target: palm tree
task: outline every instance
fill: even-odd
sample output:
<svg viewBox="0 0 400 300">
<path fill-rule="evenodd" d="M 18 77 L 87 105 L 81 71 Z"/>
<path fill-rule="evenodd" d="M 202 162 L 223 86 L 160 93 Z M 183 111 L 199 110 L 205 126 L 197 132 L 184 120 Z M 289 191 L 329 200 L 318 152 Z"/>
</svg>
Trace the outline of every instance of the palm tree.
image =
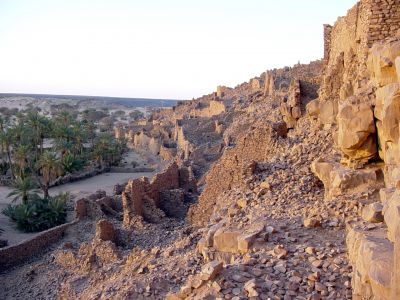
<svg viewBox="0 0 400 300">
<path fill-rule="evenodd" d="M 14 154 L 14 160 L 19 169 L 19 176 L 20 178 L 24 178 L 26 174 L 25 173 L 26 169 L 28 165 L 28 159 L 30 155 L 31 148 L 27 145 L 20 145 L 19 147 L 15 149 Z"/>
<path fill-rule="evenodd" d="M 11 150 L 11 146 L 14 140 L 14 138 L 13 134 L 11 130 L 6 130 L 8 131 L 0 132 L 0 142 L 2 146 L 2 149 L 4 149 L 6 153 L 8 161 L 11 171 L 12 178 L 15 178 L 14 169 L 13 171 L 12 163 Z"/>
<path fill-rule="evenodd" d="M 55 153 L 54 153 L 50 151 L 47 151 L 43 153 L 38 162 L 38 167 L 40 170 L 42 175 L 42 179 L 41 186 L 43 191 L 44 197 L 44 198 L 48 198 L 49 196 L 49 191 L 50 182 L 60 175 L 62 171 L 62 167 L 60 162 Z"/>
<path fill-rule="evenodd" d="M 6 196 L 9 197 L 14 197 L 12 202 L 16 201 L 21 198 L 23 203 L 26 204 L 31 196 L 38 193 L 37 184 L 33 181 L 31 177 L 24 177 L 26 178 L 17 177 L 13 185 L 13 191 L 12 191 Z"/>
<path fill-rule="evenodd" d="M 76 123 L 78 124 L 74 124 L 74 125 L 71 129 L 73 136 L 73 152 L 74 156 L 83 154 L 84 144 L 87 139 L 87 133 L 81 123 Z"/>
<path fill-rule="evenodd" d="M 27 125 L 32 131 L 32 138 L 35 149 L 36 158 L 37 160 L 39 156 L 42 152 L 43 154 L 43 149 L 44 139 L 47 134 L 48 136 L 51 129 L 51 123 L 49 119 L 45 117 L 40 115 L 37 111 L 30 111 L 27 115 Z"/>
</svg>

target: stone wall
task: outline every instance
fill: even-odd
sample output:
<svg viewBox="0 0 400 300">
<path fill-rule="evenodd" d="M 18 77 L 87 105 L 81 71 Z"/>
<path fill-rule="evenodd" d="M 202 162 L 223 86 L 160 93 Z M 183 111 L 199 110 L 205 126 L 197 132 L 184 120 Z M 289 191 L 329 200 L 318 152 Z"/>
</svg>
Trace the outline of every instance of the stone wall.
<svg viewBox="0 0 400 300">
<path fill-rule="evenodd" d="M 329 60 L 329 55 L 331 38 L 332 26 L 328 24 L 324 24 L 324 60 L 326 64 Z"/>
<path fill-rule="evenodd" d="M 190 171 L 186 167 L 179 168 L 177 164 L 174 162 L 163 171 L 155 175 L 150 182 L 146 177 L 138 179 L 130 180 L 126 186 L 124 192 L 122 193 L 123 215 L 123 220 L 124 226 L 128 227 L 132 225 L 136 217 L 142 217 L 146 220 L 152 222 L 157 222 L 161 217 L 165 216 L 163 209 L 168 208 L 168 214 L 172 211 L 170 203 L 165 203 L 162 201 L 169 201 L 168 195 L 171 195 L 170 200 L 177 202 L 180 198 L 175 197 L 177 193 L 171 191 L 181 190 L 184 194 L 190 190 L 196 189 L 191 185 L 196 185 Z"/>
<path fill-rule="evenodd" d="M 169 161 L 173 159 L 177 154 L 177 149 L 175 148 L 169 148 L 162 145 L 160 149 L 159 154 L 162 159 L 166 161 Z"/>
<path fill-rule="evenodd" d="M 0 249 L 0 271 L 3 271 L 9 268 L 30 258 L 35 255 L 42 254 L 47 247 L 56 242 L 61 238 L 68 227 L 77 223 L 79 221 L 73 221 L 73 222 L 61 225 L 47 230 L 40 233 L 32 238 L 15 245 L 10 246 L 6 247 Z"/>
<path fill-rule="evenodd" d="M 226 112 L 232 104 L 232 100 L 210 100 L 208 106 L 195 109 L 190 112 L 190 116 L 195 117 L 205 117 L 210 118 L 214 116 L 216 116 Z"/>
<path fill-rule="evenodd" d="M 134 137 L 133 144 L 135 148 L 144 149 L 148 150 L 154 155 L 158 155 L 160 151 L 161 145 L 161 143 L 159 139 L 155 137 L 149 136 L 145 133 L 141 132 L 133 136 Z"/>
<path fill-rule="evenodd" d="M 362 0 L 349 10 L 347 16 L 338 18 L 334 26 L 324 25 L 324 46 L 325 70 L 322 84 L 320 92 L 319 107 L 320 121 L 324 124 L 332 124 L 336 123 L 336 116 L 338 112 L 338 105 L 339 101 L 345 101 L 350 97 L 365 93 L 365 87 L 370 78 L 370 74 L 367 68 L 367 62 L 368 52 L 374 43 L 395 35 L 400 28 L 400 2 L 393 0 Z"/>
<path fill-rule="evenodd" d="M 188 216 L 189 221 L 197 225 L 202 225 L 206 223 L 218 201 L 218 197 L 224 192 L 246 184 L 244 179 L 253 172 L 257 162 L 265 161 L 270 153 L 280 148 L 277 146 L 279 142 L 276 138 L 276 133 L 272 126 L 264 123 L 259 123 L 248 130 L 238 133 L 237 142 L 234 147 L 225 149 L 221 158 L 212 166 L 205 179 L 205 188 L 199 198 L 198 203 L 194 205 L 189 209 Z"/>
<path fill-rule="evenodd" d="M 369 8 L 370 12 L 369 21 L 368 36 L 367 40 L 369 46 L 372 46 L 375 42 L 383 40 L 396 34 L 400 27 L 400 6 L 398 0 L 370 0 L 365 2 L 369 3 Z"/>
</svg>

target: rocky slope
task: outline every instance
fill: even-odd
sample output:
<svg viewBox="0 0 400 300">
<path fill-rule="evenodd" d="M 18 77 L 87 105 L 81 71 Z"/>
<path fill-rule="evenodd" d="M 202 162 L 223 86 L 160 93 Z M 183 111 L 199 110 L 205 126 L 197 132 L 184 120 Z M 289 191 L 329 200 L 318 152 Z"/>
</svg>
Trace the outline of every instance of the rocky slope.
<svg viewBox="0 0 400 300">
<path fill-rule="evenodd" d="M 125 186 L 118 186 L 113 196 L 107 196 L 102 193 L 78 201 L 76 209 L 80 222 L 68 229 L 65 238 L 42 256 L 6 272 L 0 278 L 4 284 L 0 298 L 8 299 L 229 299 L 399 299 L 400 293 L 399 178 L 398 152 L 400 111 L 397 103 L 400 87 L 400 2 L 393 0 L 362 0 L 333 26 L 324 25 L 325 60 L 266 72 L 234 88 L 218 87 L 216 93 L 180 104 L 172 110 L 155 113 L 151 118 L 117 130 L 117 135 L 129 137 L 132 148 L 147 150 L 172 163 L 153 179 L 132 180 Z"/>
</svg>

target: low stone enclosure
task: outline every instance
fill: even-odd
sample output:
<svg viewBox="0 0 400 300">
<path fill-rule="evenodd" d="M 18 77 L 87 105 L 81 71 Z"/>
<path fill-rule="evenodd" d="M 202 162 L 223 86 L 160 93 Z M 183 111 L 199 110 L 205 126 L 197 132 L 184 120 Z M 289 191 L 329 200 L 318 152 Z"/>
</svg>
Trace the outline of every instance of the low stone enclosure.
<svg viewBox="0 0 400 300">
<path fill-rule="evenodd" d="M 67 229 L 72 225 L 77 224 L 78 220 L 71 221 L 73 222 L 60 225 L 42 232 L 32 238 L 21 242 L 17 244 L 6 247 L 0 249 L 0 271 L 3 271 L 18 264 L 23 262 L 36 255 L 42 254 L 47 247 L 61 239 Z"/>
<path fill-rule="evenodd" d="M 43 254 L 46 248 L 58 242 L 64 235 L 68 228 L 78 225 L 82 221 L 89 220 L 94 222 L 111 216 L 119 220 L 123 220 L 125 227 L 129 229 L 137 218 L 150 222 L 158 222 L 162 218 L 166 217 L 181 218 L 185 218 L 189 203 L 186 201 L 196 190 L 196 183 L 190 169 L 185 167 L 178 167 L 177 163 L 172 163 L 163 171 L 157 174 L 150 180 L 145 177 L 138 179 L 130 180 L 126 186 L 118 185 L 114 188 L 115 196 L 107 196 L 105 191 L 98 191 L 85 198 L 80 199 L 75 202 L 75 219 L 70 222 L 39 233 L 33 237 L 18 244 L 9 246 L 0 249 L 0 272 L 24 262 L 37 255 Z"/>
</svg>

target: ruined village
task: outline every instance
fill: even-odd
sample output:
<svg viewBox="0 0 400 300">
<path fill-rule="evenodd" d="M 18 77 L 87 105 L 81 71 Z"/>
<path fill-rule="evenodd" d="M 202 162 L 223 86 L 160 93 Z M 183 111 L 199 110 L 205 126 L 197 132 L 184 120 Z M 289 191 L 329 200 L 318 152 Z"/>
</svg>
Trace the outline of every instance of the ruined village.
<svg viewBox="0 0 400 300">
<path fill-rule="evenodd" d="M 126 151 L 135 153 L 141 164 L 128 168 L 137 175 L 128 174 L 124 181 L 111 183 L 106 179 L 86 193 L 73 195 L 68 203 L 66 222 L 0 248 L 0 299 L 268 299 L 400 299 L 400 2 L 396 0 L 361 0 L 334 24 L 321 24 L 325 57 L 310 63 L 269 70 L 235 87 L 220 86 L 201 98 L 179 102 L 171 108 L 158 108 L 129 121 L 116 120 L 110 129 L 114 139 L 126 141 Z M 116 165 L 111 169 L 118 173 L 127 166 Z M 110 169 L 83 177 L 96 176 Z"/>
</svg>

